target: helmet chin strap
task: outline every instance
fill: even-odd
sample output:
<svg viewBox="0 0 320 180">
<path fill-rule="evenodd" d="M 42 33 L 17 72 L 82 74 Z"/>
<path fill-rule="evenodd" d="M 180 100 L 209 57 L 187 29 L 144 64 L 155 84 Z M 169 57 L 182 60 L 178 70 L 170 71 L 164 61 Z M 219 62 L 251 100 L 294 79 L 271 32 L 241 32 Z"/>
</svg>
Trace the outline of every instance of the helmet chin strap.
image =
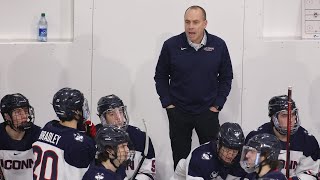
<svg viewBox="0 0 320 180">
<path fill-rule="evenodd" d="M 82 123 L 86 120 L 83 116 L 82 113 L 81 113 L 78 111 L 77 111 L 73 113 L 75 113 L 74 119 L 75 118 L 76 119 L 78 124 L 84 124 Z"/>
<path fill-rule="evenodd" d="M 14 130 L 15 131 L 23 131 L 23 127 L 22 130 L 20 127 L 21 125 L 17 127 L 15 125 L 14 127 L 13 119 L 11 115 L 8 116 L 10 116 L 10 120 L 6 120 L 6 124 L 10 126 L 10 128 Z"/>
<path fill-rule="evenodd" d="M 10 120 L 7 120 L 5 121 L 7 124 L 8 125 L 15 131 L 25 131 L 31 128 L 31 127 L 33 123 L 32 121 L 31 123 L 32 119 L 32 118 L 29 114 L 28 117 L 29 121 L 22 123 L 16 127 L 15 125 L 14 127 L 13 119 L 11 115 L 8 116 L 10 116 Z"/>
<path fill-rule="evenodd" d="M 117 160 L 118 157 L 116 153 L 113 153 L 112 156 L 115 158 L 110 158 L 110 161 L 113 166 L 117 169 L 120 168 L 118 167 L 122 164 L 119 164 L 119 166 L 115 165 L 114 161 Z M 116 148 L 114 148 L 114 150 L 114 152 L 118 152 L 116 151 L 115 150 L 117 150 L 117 148 Z M 120 162 L 118 159 L 119 163 L 120 163 Z"/>
<path fill-rule="evenodd" d="M 264 159 L 264 160 L 260 162 L 258 166 L 259 166 L 259 171 L 258 169 L 257 175 L 259 175 L 261 171 L 263 166 L 266 165 L 267 159 Z"/>
<path fill-rule="evenodd" d="M 25 131 L 31 128 L 32 124 L 32 122 L 28 122 L 24 123 L 18 126 L 17 129 L 19 129 L 21 131 Z"/>
<path fill-rule="evenodd" d="M 23 123 L 18 126 L 17 129 L 21 131 L 25 131 L 31 128 L 31 127 L 33 123 L 31 122 L 32 120 L 32 118 L 29 114 L 28 117 L 29 121 Z"/>
<path fill-rule="evenodd" d="M 114 162 L 116 159 L 110 159 L 111 164 L 116 168 L 114 169 L 118 169 L 119 167 L 120 166 L 116 166 Z"/>
</svg>

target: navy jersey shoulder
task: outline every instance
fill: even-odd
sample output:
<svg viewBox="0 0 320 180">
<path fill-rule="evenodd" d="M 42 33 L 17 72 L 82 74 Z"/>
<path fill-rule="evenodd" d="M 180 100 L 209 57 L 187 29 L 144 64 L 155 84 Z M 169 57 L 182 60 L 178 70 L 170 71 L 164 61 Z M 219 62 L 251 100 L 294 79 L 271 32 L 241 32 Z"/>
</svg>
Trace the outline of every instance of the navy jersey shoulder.
<svg viewBox="0 0 320 180">
<path fill-rule="evenodd" d="M 4 123 L 4 122 L 0 124 L 0 150 L 14 150 L 23 151 L 28 150 L 32 148 L 32 145 L 36 140 L 41 130 L 41 128 L 40 127 L 33 124 L 30 129 L 26 130 L 25 133 L 25 134 L 22 140 L 13 140 L 7 133 L 5 129 L 6 123 Z"/>
<path fill-rule="evenodd" d="M 144 152 L 146 136 L 146 133 L 142 131 L 138 128 L 130 125 L 129 124 L 126 131 L 129 135 L 130 139 L 132 142 L 136 151 L 143 152 Z M 149 139 L 149 146 L 148 153 L 146 157 L 146 158 L 150 159 L 155 157 L 155 154 L 152 142 L 150 138 Z"/>
<path fill-rule="evenodd" d="M 295 150 L 296 151 L 302 151 L 304 156 L 309 157 L 307 156 L 311 156 L 316 162 L 317 158 L 316 152 L 318 151 L 319 147 L 318 141 L 316 139 L 313 135 L 309 133 L 306 129 L 301 126 L 300 126 L 297 132 L 292 136 L 290 140 L 291 144 L 291 149 Z"/>
<path fill-rule="evenodd" d="M 82 180 L 121 180 L 121 177 L 114 172 L 110 170 L 105 168 L 105 167 L 100 164 L 101 165 L 96 165 L 90 166 L 89 170 L 85 173 Z"/>
<path fill-rule="evenodd" d="M 74 166 L 78 168 L 83 168 L 87 167 L 91 163 L 94 158 L 96 150 L 95 147 L 95 143 L 93 139 L 82 133 L 76 129 L 71 128 L 61 125 L 58 121 L 54 120 L 47 123 L 42 130 L 38 138 L 38 141 L 54 146 L 64 151 L 64 158 L 69 164 Z"/>
<path fill-rule="evenodd" d="M 271 178 L 279 180 L 287 180 L 287 179 L 284 174 L 283 175 L 280 171 L 277 170 L 273 171 L 272 171 L 268 173 L 261 177 L 264 178 Z"/>
<path fill-rule="evenodd" d="M 260 126 L 260 128 L 259 126 L 257 130 L 252 131 L 246 136 L 245 143 L 247 143 L 251 137 L 256 136 L 254 135 L 265 133 L 272 134 L 274 135 L 272 123 L 271 125 L 271 122 L 267 122 L 269 123 L 266 123 Z"/>
<path fill-rule="evenodd" d="M 287 180 L 287 179 L 284 174 L 283 175 L 280 171 L 276 170 L 275 171 L 271 171 L 261 177 L 258 177 L 257 173 L 251 173 L 246 176 L 246 178 L 248 178 L 250 180 L 255 180 L 264 178 L 268 178 L 278 180 Z"/>
<path fill-rule="evenodd" d="M 195 177 L 201 177 L 206 180 L 207 180 L 219 177 L 219 176 L 223 179 L 225 179 L 229 173 L 231 167 L 227 167 L 222 164 L 217 155 L 217 147 L 215 142 L 210 142 L 200 146 L 193 151 L 192 152 L 190 160 L 188 167 L 188 176 Z"/>
</svg>

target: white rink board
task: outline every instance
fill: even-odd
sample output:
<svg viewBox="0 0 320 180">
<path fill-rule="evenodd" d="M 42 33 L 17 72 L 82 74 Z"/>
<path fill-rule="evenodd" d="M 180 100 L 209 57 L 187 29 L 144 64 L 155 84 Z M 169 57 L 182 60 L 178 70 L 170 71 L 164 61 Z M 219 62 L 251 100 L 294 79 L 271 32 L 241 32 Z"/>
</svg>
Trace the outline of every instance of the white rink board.
<svg viewBox="0 0 320 180">
<path fill-rule="evenodd" d="M 170 145 L 167 116 L 158 99 L 153 78 L 156 64 L 163 43 L 166 39 L 183 31 L 183 16 L 185 9 L 191 5 L 198 4 L 204 7 L 207 12 L 208 25 L 207 30 L 211 33 L 222 37 L 227 43 L 233 64 L 234 78 L 232 89 L 226 104 L 220 115 L 221 123 L 228 121 L 237 122 L 241 124 L 246 134 L 268 120 L 267 104 L 272 95 L 286 94 L 288 85 L 293 86 L 293 98 L 296 102 L 298 107 L 303 126 L 320 139 L 319 124 L 316 113 L 320 106 L 320 97 L 316 93 L 320 91 L 319 52 L 320 44 L 317 40 L 301 40 L 301 27 L 300 0 L 286 0 L 279 2 L 275 0 L 193 0 L 189 1 L 177 0 L 173 1 L 167 0 L 158 1 L 136 0 L 124 2 L 99 0 L 76 1 L 43 1 L 43 4 L 26 3 L 22 4 L 18 1 L 0 0 L 0 14 L 5 16 L 6 8 L 18 7 L 23 10 L 15 10 L 16 15 L 26 18 L 34 14 L 38 15 L 45 3 L 46 10 L 54 20 L 49 21 L 49 33 L 58 40 L 45 43 L 22 41 L 10 41 L 10 39 L 32 39 L 33 35 L 29 28 L 25 30 L 13 27 L 21 32 L 13 33 L 8 31 L 10 16 L 0 18 L 0 23 L 5 24 L 6 29 L 0 29 L 0 98 L 7 93 L 20 92 L 26 95 L 36 110 L 36 124 L 42 126 L 49 120 L 55 118 L 51 103 L 53 95 L 58 89 L 67 86 L 80 89 L 88 99 L 92 108 L 92 120 L 96 123 L 100 122 L 96 115 L 96 103 L 100 97 L 113 93 L 121 97 L 127 106 L 130 118 L 130 123 L 137 126 L 143 130 L 142 117 L 146 120 L 149 134 L 153 141 L 157 157 L 157 179 L 166 180 L 172 175 L 173 164 Z M 194 136 L 193 148 L 198 145 L 197 137 Z M 16 26 L 23 26 L 28 23 L 24 20 Z M 59 39 L 73 39 L 70 41 L 59 41 Z M 64 9 L 56 10 L 63 5 Z"/>
</svg>

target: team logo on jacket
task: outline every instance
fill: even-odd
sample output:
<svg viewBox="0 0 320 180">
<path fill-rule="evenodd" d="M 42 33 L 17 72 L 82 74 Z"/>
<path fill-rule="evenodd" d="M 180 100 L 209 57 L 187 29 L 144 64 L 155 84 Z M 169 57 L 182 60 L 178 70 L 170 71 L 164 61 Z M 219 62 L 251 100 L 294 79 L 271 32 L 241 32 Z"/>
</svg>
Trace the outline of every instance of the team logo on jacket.
<svg viewBox="0 0 320 180">
<path fill-rule="evenodd" d="M 102 173 L 97 173 L 95 177 L 95 180 L 100 180 L 104 179 L 104 174 Z"/>
<path fill-rule="evenodd" d="M 219 172 L 213 171 L 210 175 L 210 179 L 213 180 L 224 180 L 220 175 L 219 177 Z"/>
<path fill-rule="evenodd" d="M 203 153 L 201 158 L 204 160 L 210 160 L 212 158 L 212 154 L 210 152 L 207 152 Z"/>
<path fill-rule="evenodd" d="M 218 176 L 218 172 L 214 171 L 210 174 L 210 178 L 213 179 L 217 178 Z"/>
<path fill-rule="evenodd" d="M 76 141 L 83 142 L 83 136 L 78 133 L 74 133 L 74 138 Z"/>
<path fill-rule="evenodd" d="M 204 50 L 207 51 L 213 51 L 214 49 L 214 47 L 205 47 Z"/>
</svg>

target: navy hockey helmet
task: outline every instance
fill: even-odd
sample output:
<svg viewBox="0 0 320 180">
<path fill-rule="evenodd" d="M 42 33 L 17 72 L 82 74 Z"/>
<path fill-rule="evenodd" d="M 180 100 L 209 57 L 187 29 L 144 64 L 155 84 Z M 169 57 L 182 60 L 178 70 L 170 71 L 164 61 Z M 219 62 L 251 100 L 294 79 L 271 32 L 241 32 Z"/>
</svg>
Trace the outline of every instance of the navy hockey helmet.
<svg viewBox="0 0 320 180">
<path fill-rule="evenodd" d="M 275 96 L 270 99 L 268 104 L 269 116 L 270 117 L 271 117 L 277 113 L 283 110 L 288 110 L 288 96 L 286 95 L 282 95 L 278 96 Z M 292 110 L 297 109 L 296 106 L 295 101 L 292 100 L 292 107 L 291 105 Z"/>
<path fill-rule="evenodd" d="M 118 162 L 122 164 L 130 163 L 134 159 L 135 153 L 132 142 L 130 140 L 128 133 L 123 129 L 119 128 L 115 126 L 107 126 L 99 129 L 95 138 L 95 139 L 97 146 L 97 152 L 98 160 L 101 161 L 105 161 L 109 159 L 111 160 L 110 162 L 112 163 L 114 167 L 120 167 L 114 163 L 117 158 Z M 126 149 L 123 149 L 119 151 L 118 146 L 123 143 L 127 143 L 127 147 L 129 151 L 128 151 L 126 155 L 122 153 L 126 153 Z M 126 160 L 120 160 L 121 158 L 121 154 L 126 156 Z M 107 151 L 109 150 L 113 150 L 113 152 Z M 125 148 L 125 145 L 121 147 Z"/>
<path fill-rule="evenodd" d="M 84 96 L 80 91 L 76 89 L 66 88 L 62 88 L 54 95 L 52 104 L 55 112 L 60 120 L 67 121 L 72 121 L 70 120 L 77 118 L 74 116 L 79 115 L 79 112 L 83 113 L 82 114 L 82 119 L 80 120 L 88 119 L 89 114 L 90 114 L 87 101 L 84 97 Z"/>
<path fill-rule="evenodd" d="M 23 95 L 19 93 L 14 93 L 16 94 L 9 94 L 5 96 L 1 99 L 0 106 L 0 110 L 3 117 L 3 118 L 8 125 L 13 129 L 25 130 L 30 128 L 32 125 L 34 121 L 35 116 L 34 115 L 34 110 L 32 106 L 30 104 L 28 99 Z M 27 108 L 28 118 L 28 120 L 27 121 L 20 124 L 14 123 L 12 120 L 12 112 L 18 108 Z M 6 119 L 5 114 L 8 114 L 11 118 L 11 120 Z"/>
<path fill-rule="evenodd" d="M 275 136 L 271 134 L 263 133 L 264 134 L 260 134 L 256 135 L 249 139 L 249 140 L 243 148 L 242 153 L 240 160 L 241 167 L 247 172 L 249 173 L 253 172 L 262 165 L 262 161 L 260 160 L 261 156 L 265 156 L 264 162 L 277 161 L 281 150 L 281 145 L 279 139 Z"/>
<path fill-rule="evenodd" d="M 100 98 L 97 105 L 98 116 L 100 117 L 101 122 L 103 126 L 109 125 L 113 125 L 126 129 L 129 123 L 129 119 L 126 106 L 124 104 L 122 100 L 117 96 L 113 94 L 112 95 L 108 95 Z M 108 117 L 110 118 L 108 120 L 107 116 Z"/>
<path fill-rule="evenodd" d="M 114 126 L 108 126 L 100 128 L 96 135 L 95 139 L 97 146 L 97 152 L 100 153 L 105 152 L 107 148 L 111 148 L 116 149 L 118 145 L 124 143 L 128 143 L 130 140 L 128 133 L 122 129 L 118 128 Z"/>
<path fill-rule="evenodd" d="M 287 128 L 285 127 L 281 127 L 278 118 L 278 114 L 281 112 L 287 112 L 288 110 L 288 96 L 286 95 L 281 95 L 279 96 L 275 96 L 270 99 L 268 104 L 269 116 L 270 117 L 271 117 L 272 122 L 274 125 L 276 129 L 280 134 L 285 135 L 287 134 Z M 296 119 L 295 123 L 291 129 L 291 134 L 293 134 L 297 131 L 300 126 L 300 118 L 299 120 L 298 110 L 296 106 L 295 101 L 292 100 L 292 104 L 291 109 L 293 114 L 295 115 Z"/>
<path fill-rule="evenodd" d="M 265 155 L 267 159 L 273 160 L 277 160 L 281 150 L 281 145 L 279 139 L 275 136 L 271 134 L 263 133 L 265 134 L 259 134 L 254 136 L 247 142 L 246 146 L 252 147 L 253 148 L 260 152 L 261 152 L 262 155 Z"/>
<path fill-rule="evenodd" d="M 113 94 L 112 95 L 108 95 L 100 98 L 98 102 L 97 110 L 98 112 L 98 116 L 101 116 L 106 110 L 111 109 L 118 107 L 124 106 L 124 104 L 122 100 L 117 96 Z"/>
<path fill-rule="evenodd" d="M 230 149 L 241 150 L 241 149 L 243 146 L 245 138 L 244 139 L 244 134 L 242 130 L 242 129 L 238 123 L 233 123 L 227 122 L 221 125 L 220 130 L 218 136 L 218 143 L 221 147 L 221 145 Z"/>
</svg>

